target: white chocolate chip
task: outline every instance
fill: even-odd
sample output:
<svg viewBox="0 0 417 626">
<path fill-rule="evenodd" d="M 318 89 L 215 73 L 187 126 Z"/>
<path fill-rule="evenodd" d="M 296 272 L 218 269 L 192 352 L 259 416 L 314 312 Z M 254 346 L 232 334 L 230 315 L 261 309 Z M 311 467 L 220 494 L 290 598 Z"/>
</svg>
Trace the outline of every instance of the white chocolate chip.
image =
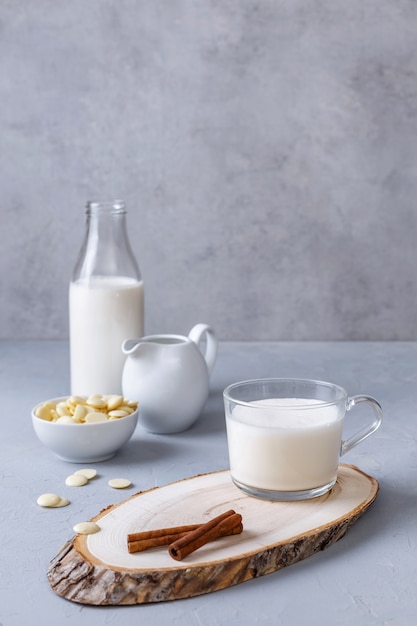
<svg viewBox="0 0 417 626">
<path fill-rule="evenodd" d="M 56 411 L 59 416 L 69 416 L 71 415 L 70 411 L 67 407 L 66 403 L 65 402 L 61 402 L 56 405 Z"/>
<path fill-rule="evenodd" d="M 60 508 L 66 506 L 70 504 L 70 502 L 67 498 L 63 497 L 61 497 L 59 502 L 55 505 L 54 505 L 50 508 Z"/>
<path fill-rule="evenodd" d="M 135 409 L 131 407 L 127 404 L 124 404 L 119 407 L 118 408 L 119 411 L 124 411 L 128 414 L 129 414 L 133 413 Z"/>
<path fill-rule="evenodd" d="M 107 407 L 108 411 L 111 411 L 116 409 L 123 404 L 124 400 L 123 396 L 110 396 L 107 400 Z"/>
<path fill-rule="evenodd" d="M 80 475 L 79 474 L 90 480 L 96 477 L 97 473 L 96 469 L 90 468 L 82 468 L 84 469 L 80 469 L 73 473 L 76 475 Z"/>
<path fill-rule="evenodd" d="M 92 394 L 87 399 L 79 396 L 72 396 L 65 400 L 61 400 L 56 403 L 49 401 L 35 408 L 35 416 L 46 421 L 58 422 L 62 424 L 76 424 L 104 422 L 108 420 L 119 419 L 127 416 L 137 410 L 137 402 L 132 402 L 122 396 L 113 395 L 105 396 L 98 394 Z"/>
<path fill-rule="evenodd" d="M 62 498 L 58 495 L 53 493 L 46 493 L 41 495 L 37 498 L 37 504 L 42 507 L 54 507 L 58 505 Z"/>
<path fill-rule="evenodd" d="M 79 534 L 93 534 L 99 531 L 101 529 L 100 528 L 96 523 L 92 522 L 81 522 L 76 524 L 73 528 L 74 532 L 78 533 Z"/>
<path fill-rule="evenodd" d="M 70 416 L 64 415 L 55 420 L 54 418 L 54 421 L 58 422 L 56 423 L 65 424 L 74 424 L 76 423 L 74 419 Z"/>
<path fill-rule="evenodd" d="M 97 412 L 91 412 L 93 413 L 88 413 L 85 417 L 85 423 L 89 423 L 106 422 L 108 418 L 106 414 Z"/>
<path fill-rule="evenodd" d="M 125 411 L 121 410 L 113 410 L 108 412 L 108 414 L 110 418 L 119 418 L 127 416 L 129 413 Z"/>
<path fill-rule="evenodd" d="M 35 410 L 35 415 L 41 419 L 48 421 L 52 421 L 51 409 L 44 405 L 39 407 Z"/>
<path fill-rule="evenodd" d="M 109 486 L 116 489 L 123 489 L 128 487 L 131 486 L 131 482 L 129 479 L 119 478 L 109 479 L 108 484 Z"/>
<path fill-rule="evenodd" d="M 68 400 L 69 403 L 74 405 L 78 405 L 79 404 L 83 405 L 86 403 L 86 399 L 80 396 L 71 396 Z"/>
<path fill-rule="evenodd" d="M 87 404 L 97 409 L 105 409 L 107 404 L 105 399 L 101 395 L 97 394 L 94 394 L 89 396 L 87 400 Z"/>
<path fill-rule="evenodd" d="M 73 414 L 73 420 L 79 423 L 85 421 L 85 417 L 87 413 L 87 409 L 84 405 L 80 404 L 78 404 L 77 406 L 76 404 Z"/>
<path fill-rule="evenodd" d="M 80 474 L 74 474 L 70 475 L 66 478 L 65 483 L 68 486 L 82 486 L 88 483 L 88 479 L 84 475 Z"/>
</svg>

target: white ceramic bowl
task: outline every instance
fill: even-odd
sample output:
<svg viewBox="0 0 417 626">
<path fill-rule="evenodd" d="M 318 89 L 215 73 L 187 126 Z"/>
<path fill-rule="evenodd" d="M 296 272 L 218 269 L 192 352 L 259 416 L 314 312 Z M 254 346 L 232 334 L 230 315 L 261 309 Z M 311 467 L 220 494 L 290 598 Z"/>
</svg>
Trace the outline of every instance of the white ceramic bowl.
<svg viewBox="0 0 417 626">
<path fill-rule="evenodd" d="M 36 434 L 40 441 L 59 458 L 65 461 L 76 463 L 87 463 L 104 461 L 112 458 L 115 454 L 131 437 L 136 427 L 138 419 L 138 410 L 127 416 L 114 420 L 109 420 L 105 422 L 76 424 L 67 424 L 47 421 L 36 416 L 35 412 L 38 407 L 43 405 L 45 401 L 35 406 L 32 411 L 32 423 Z M 47 401 L 55 403 L 67 400 L 67 396 Z"/>
</svg>

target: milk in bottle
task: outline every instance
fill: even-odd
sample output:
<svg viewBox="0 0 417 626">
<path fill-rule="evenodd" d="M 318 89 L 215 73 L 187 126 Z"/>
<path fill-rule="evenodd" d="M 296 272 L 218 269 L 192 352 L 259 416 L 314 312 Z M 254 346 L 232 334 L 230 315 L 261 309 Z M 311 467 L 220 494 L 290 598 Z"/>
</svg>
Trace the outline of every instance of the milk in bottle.
<svg viewBox="0 0 417 626">
<path fill-rule="evenodd" d="M 85 238 L 69 289 L 71 394 L 75 395 L 106 394 L 121 394 L 121 380 L 125 357 L 121 349 L 124 339 L 144 336 L 144 288 L 139 268 L 130 247 L 126 229 L 126 212 L 124 203 L 118 201 L 111 203 L 90 202 L 87 206 L 87 225 Z"/>
</svg>

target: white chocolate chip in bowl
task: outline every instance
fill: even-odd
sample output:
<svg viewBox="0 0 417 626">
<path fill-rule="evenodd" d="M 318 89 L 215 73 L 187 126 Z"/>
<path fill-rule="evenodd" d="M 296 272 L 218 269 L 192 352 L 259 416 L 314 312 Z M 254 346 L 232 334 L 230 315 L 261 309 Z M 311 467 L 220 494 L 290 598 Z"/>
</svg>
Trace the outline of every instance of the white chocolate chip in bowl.
<svg viewBox="0 0 417 626">
<path fill-rule="evenodd" d="M 85 419 L 84 418 L 85 423 L 93 423 L 106 422 L 108 419 L 108 415 L 100 412 L 90 412 L 86 414 Z"/>
<path fill-rule="evenodd" d="M 56 420 L 57 423 L 64 424 L 74 424 L 77 422 L 71 416 L 63 415 Z"/>
<path fill-rule="evenodd" d="M 107 399 L 107 407 L 108 411 L 116 410 L 117 409 L 123 404 L 124 400 L 123 396 L 109 396 Z"/>
<path fill-rule="evenodd" d="M 58 402 L 56 406 L 56 411 L 59 416 L 71 416 L 71 411 L 70 409 L 65 402 Z"/>
<path fill-rule="evenodd" d="M 94 408 L 95 409 L 105 409 L 107 405 L 107 403 L 106 399 L 102 396 L 98 394 L 94 394 L 89 396 L 86 401 L 86 404 Z"/>
<path fill-rule="evenodd" d="M 120 448 L 128 442 L 135 430 L 137 424 L 139 411 L 136 404 L 120 396 L 100 396 L 96 394 L 87 398 L 71 396 L 48 400 L 37 405 L 32 411 L 32 422 L 34 430 L 39 440 L 59 458 L 64 461 L 84 464 L 104 461 L 113 457 Z M 126 415 L 110 415 L 111 411 L 124 411 Z M 134 411 L 129 414 L 126 410 L 125 406 Z M 87 404 L 87 400 L 95 405 Z M 119 408 L 112 408 L 117 404 Z M 111 410 L 108 405 L 109 401 Z"/>
<path fill-rule="evenodd" d="M 108 412 L 109 418 L 109 419 L 113 419 L 122 417 L 126 417 L 129 413 L 125 411 L 121 410 L 112 410 Z"/>
<path fill-rule="evenodd" d="M 37 417 L 46 421 L 52 421 L 53 417 L 52 418 L 51 408 L 53 408 L 54 407 L 49 408 L 45 403 L 45 405 L 39 406 L 35 409 L 35 414 Z"/>
<path fill-rule="evenodd" d="M 73 413 L 73 420 L 78 423 L 81 423 L 85 421 L 85 418 L 88 413 L 88 410 L 86 406 L 81 404 L 78 404 L 74 406 Z"/>
</svg>

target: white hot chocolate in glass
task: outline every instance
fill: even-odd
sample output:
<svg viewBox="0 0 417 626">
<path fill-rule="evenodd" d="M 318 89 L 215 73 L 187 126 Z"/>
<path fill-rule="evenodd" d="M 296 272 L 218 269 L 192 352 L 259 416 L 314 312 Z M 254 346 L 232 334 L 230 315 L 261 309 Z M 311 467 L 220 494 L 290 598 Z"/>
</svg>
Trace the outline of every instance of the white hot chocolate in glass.
<svg viewBox="0 0 417 626">
<path fill-rule="evenodd" d="M 293 491 L 311 489 L 326 485 L 336 479 L 343 425 L 343 418 L 335 404 L 327 404 L 317 399 L 289 398 L 273 398 L 249 402 L 251 406 L 235 405 L 232 416 L 228 416 L 226 421 L 231 475 L 237 481 L 245 485 L 265 490 L 278 491 Z M 262 407 L 257 412 L 255 406 Z"/>
<path fill-rule="evenodd" d="M 112 276 L 94 276 L 86 280 L 81 279 L 70 283 L 69 300 L 70 320 L 71 394 L 76 395 L 88 395 L 93 393 L 106 394 L 121 394 L 122 373 L 125 360 L 121 347 L 124 339 L 144 336 L 144 295 L 143 282 L 132 278 Z"/>
</svg>

